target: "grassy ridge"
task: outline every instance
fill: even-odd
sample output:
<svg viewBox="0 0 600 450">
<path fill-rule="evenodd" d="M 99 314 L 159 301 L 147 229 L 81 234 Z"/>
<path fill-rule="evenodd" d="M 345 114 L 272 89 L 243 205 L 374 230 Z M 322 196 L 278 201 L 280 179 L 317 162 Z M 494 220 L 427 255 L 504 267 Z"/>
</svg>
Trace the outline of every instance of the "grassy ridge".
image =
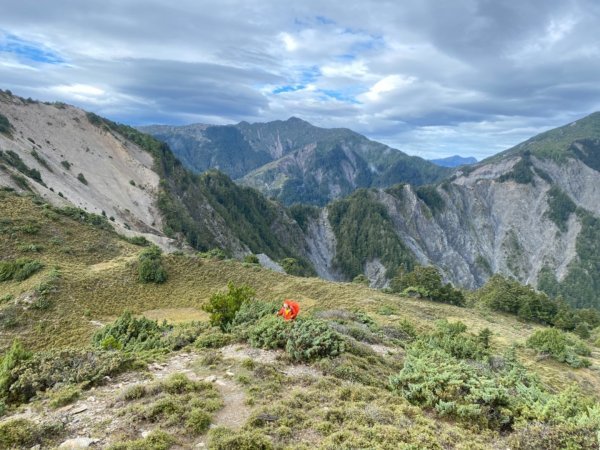
<svg viewBox="0 0 600 450">
<path fill-rule="evenodd" d="M 229 260 L 210 260 L 195 256 L 165 255 L 162 259 L 169 278 L 161 285 L 139 283 L 136 262 L 137 256 L 141 249 L 120 239 L 115 233 L 67 216 L 57 214 L 42 205 L 37 205 L 28 198 L 2 193 L 2 231 L 0 241 L 3 258 L 17 258 L 28 254 L 24 243 L 42 247 L 35 257 L 44 264 L 44 269 L 22 282 L 8 281 L 0 284 L 0 298 L 13 298 L 0 304 L 2 316 L 12 309 L 17 323 L 1 331 L 0 348 L 7 349 L 13 336 L 19 336 L 29 348 L 38 349 L 79 345 L 86 342 L 97 328 L 97 321 L 104 322 L 112 320 L 128 308 L 134 313 L 149 311 L 155 319 L 179 319 L 182 311 L 196 319 L 204 317 L 201 307 L 215 291 L 223 289 L 227 282 L 250 285 L 256 290 L 258 298 L 278 301 L 286 297 L 298 299 L 304 311 L 320 309 L 359 308 L 375 317 L 383 325 L 408 320 L 419 330 L 429 330 L 435 320 L 444 318 L 462 320 L 475 334 L 487 326 L 493 333 L 495 346 L 501 351 L 516 343 L 525 344 L 527 338 L 540 326 L 521 323 L 511 316 L 400 297 L 351 283 L 333 283 L 315 278 L 300 278 L 277 273 L 252 265 Z M 548 381 L 558 386 L 574 378 L 587 390 L 600 391 L 600 378 L 596 370 L 584 369 L 575 372 L 567 371 L 559 364 L 548 361 L 542 364 L 535 363 L 535 352 L 523 348 L 519 353 Z M 50 271 L 58 265 L 61 275 L 57 291 L 51 294 L 52 306 L 46 310 L 25 309 L 15 306 L 15 301 L 24 297 L 48 277 Z M 598 367 L 598 359 L 595 353 L 591 358 L 593 366 Z"/>
<path fill-rule="evenodd" d="M 455 352 L 472 347 L 479 351 L 478 336 L 486 334 L 490 352 L 499 356 L 514 349 L 519 360 L 557 393 L 567 392 L 564 402 L 580 397 L 570 396 L 564 387 L 576 382 L 586 394 L 596 395 L 600 392 L 599 359 L 597 351 L 589 357 L 592 367 L 573 370 L 553 359 L 539 360 L 538 351 L 525 345 L 542 326 L 520 322 L 513 316 L 392 295 L 352 283 L 334 283 L 315 278 L 301 278 L 273 272 L 252 264 L 180 254 L 162 255 L 162 263 L 169 278 L 161 284 L 139 282 L 138 257 L 145 250 L 124 240 L 90 216 L 57 211 L 29 198 L 0 192 L 2 257 L 21 258 L 32 253 L 45 267 L 25 280 L 0 282 L 0 318 L 12 309 L 15 321 L 9 328 L 1 318 L 0 350 L 6 350 L 15 336 L 23 341 L 25 348 L 37 351 L 87 347 L 100 324 L 111 322 L 127 310 L 159 320 L 209 319 L 201 309 L 215 292 L 223 290 L 229 281 L 254 288 L 257 299 L 274 302 L 275 309 L 284 297 L 298 299 L 302 308 L 300 322 L 309 323 L 312 317 L 328 321 L 334 330 L 347 336 L 348 351 L 338 356 L 319 360 L 309 367 L 321 374 L 317 377 L 284 375 L 292 367 L 283 359 L 269 365 L 247 359 L 238 361 L 224 360 L 215 347 L 219 336 L 234 339 L 212 331 L 204 335 L 204 345 L 195 344 L 203 367 L 194 367 L 200 377 L 234 371 L 236 385 L 244 389 L 251 415 L 245 426 L 237 432 L 217 427 L 208 432 L 209 445 L 237 440 L 221 448 L 238 448 L 242 441 L 253 447 L 258 442 L 266 442 L 268 448 L 397 448 L 397 442 L 412 443 L 404 448 L 442 448 L 485 449 L 502 444 L 504 449 L 511 439 L 527 444 L 531 430 L 523 427 L 507 436 L 491 427 L 477 428 L 476 423 L 462 422 L 462 411 L 445 417 L 447 406 L 440 397 L 432 410 L 427 401 L 409 396 L 408 385 L 416 380 L 427 393 L 427 380 L 421 384 L 422 365 L 435 371 L 429 361 L 448 360 L 440 351 Z M 193 397 L 162 398 L 159 391 L 148 384 L 122 393 L 128 402 L 120 411 L 142 425 L 155 410 L 166 424 L 171 418 L 162 410 L 189 411 Z M 464 359 L 450 362 L 449 371 L 457 370 L 456 376 L 468 375 L 474 402 L 496 389 L 493 380 L 520 374 L 491 368 L 491 362 Z M 54 290 L 49 294 L 50 306 L 45 309 L 29 308 L 26 300 L 34 289 L 51 275 L 51 271 L 61 272 Z M 528 422 L 528 411 L 518 409 L 501 390 L 488 404 L 512 405 L 512 414 Z M 206 430 L 212 418 L 201 414 L 196 418 L 191 412 L 184 425 L 200 433 Z M 436 321 L 442 319 L 452 323 L 462 321 L 469 329 L 457 328 L 458 338 L 449 340 Z M 417 337 L 415 346 L 382 337 L 385 330 Z M 535 384 L 526 392 L 559 401 L 564 397 L 553 396 Z M 254 316 L 247 312 L 250 337 L 256 332 Z M 47 393 L 53 399 L 71 392 L 59 390 Z M 562 430 L 544 425 L 541 435 Z M 385 353 L 377 353 L 367 344 L 378 343 Z M 493 409 L 486 409 L 490 423 L 496 420 Z M 23 423 L 5 422 L 4 429 L 10 431 L 7 424 L 24 427 Z M 128 429 L 127 439 L 140 437 Z M 478 387 L 479 378 L 489 384 Z M 172 432 L 175 441 L 182 433 Z"/>
</svg>

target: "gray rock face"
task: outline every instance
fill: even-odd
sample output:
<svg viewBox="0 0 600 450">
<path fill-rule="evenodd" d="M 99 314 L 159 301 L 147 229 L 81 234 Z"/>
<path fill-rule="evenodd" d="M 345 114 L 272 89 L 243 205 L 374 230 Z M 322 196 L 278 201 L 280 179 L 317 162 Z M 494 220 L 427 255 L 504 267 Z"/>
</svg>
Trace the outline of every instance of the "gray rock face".
<svg viewBox="0 0 600 450">
<path fill-rule="evenodd" d="M 540 270 L 546 265 L 552 269 L 560 281 L 566 274 L 569 263 L 576 257 L 576 240 L 582 226 L 574 213 L 567 222 L 566 231 L 562 231 L 548 217 L 548 192 L 552 184 L 536 175 L 533 183 L 520 184 L 513 180 L 500 181 L 499 177 L 511 170 L 520 157 L 514 157 L 481 166 L 470 173 L 460 176 L 436 190 L 445 203 L 440 211 L 432 211 L 416 194 L 414 188 L 405 184 L 400 194 L 392 195 L 381 190 L 376 193 L 377 200 L 385 206 L 396 232 L 422 265 L 434 265 L 440 268 L 446 280 L 467 288 L 478 288 L 495 272 L 515 277 L 522 282 L 536 286 Z M 575 159 L 561 165 L 533 158 L 533 165 L 549 174 L 553 182 L 568 194 L 576 204 L 596 213 L 600 213 L 600 174 Z M 336 241 L 323 213 L 310 227 L 307 239 L 313 264 L 318 267 L 319 276 L 332 279 L 331 262 L 335 254 Z M 384 276 L 385 269 L 378 260 L 365 261 L 365 272 L 374 287 L 384 286 L 387 281 Z"/>
<path fill-rule="evenodd" d="M 313 265 L 319 277 L 330 280 L 340 280 L 344 278 L 334 269 L 333 264 L 337 242 L 330 223 L 328 219 L 328 211 L 324 207 L 317 219 L 310 221 L 306 235 L 306 241 L 308 248 L 308 258 Z"/>
</svg>

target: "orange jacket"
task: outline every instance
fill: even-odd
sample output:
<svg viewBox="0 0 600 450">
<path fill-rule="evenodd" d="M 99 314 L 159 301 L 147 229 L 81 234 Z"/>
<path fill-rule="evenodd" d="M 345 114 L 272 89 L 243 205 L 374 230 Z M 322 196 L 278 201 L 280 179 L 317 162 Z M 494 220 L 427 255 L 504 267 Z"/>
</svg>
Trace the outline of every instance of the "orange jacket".
<svg viewBox="0 0 600 450">
<path fill-rule="evenodd" d="M 287 300 L 287 298 L 284 302 L 284 306 L 281 308 L 277 314 L 283 316 L 284 320 L 287 321 L 295 319 L 300 311 L 300 305 L 296 302 L 292 300 Z"/>
</svg>

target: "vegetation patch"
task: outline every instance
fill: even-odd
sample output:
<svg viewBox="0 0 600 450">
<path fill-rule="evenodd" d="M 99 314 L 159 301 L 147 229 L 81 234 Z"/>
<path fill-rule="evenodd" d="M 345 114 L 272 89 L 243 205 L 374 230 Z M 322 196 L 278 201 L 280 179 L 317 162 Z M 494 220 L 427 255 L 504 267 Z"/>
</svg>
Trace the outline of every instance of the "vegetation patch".
<svg viewBox="0 0 600 450">
<path fill-rule="evenodd" d="M 444 303 L 460 306 L 464 306 L 465 300 L 462 291 L 453 288 L 450 283 L 443 284 L 441 276 L 436 268 L 432 266 L 418 266 L 408 273 L 400 269 L 398 274 L 391 281 L 390 285 L 392 292 L 402 293 L 409 296 L 414 296 Z"/>
<path fill-rule="evenodd" d="M 367 190 L 361 189 L 346 198 L 336 201 L 328 206 L 330 222 L 336 237 L 337 242 L 335 264 L 348 278 L 352 279 L 364 271 L 365 262 L 378 258 L 388 269 L 388 273 L 395 273 L 400 266 L 410 271 L 414 264 L 414 256 L 395 233 L 394 228 L 385 208 L 381 203 L 377 202 L 372 193 Z"/>
<path fill-rule="evenodd" d="M 138 258 L 138 270 L 139 280 L 145 283 L 153 282 L 158 284 L 163 283 L 167 280 L 167 273 L 162 263 L 162 257 L 161 259 L 162 252 L 158 246 L 152 245 L 141 252 Z"/>
<path fill-rule="evenodd" d="M 133 316 L 131 312 L 127 311 L 113 323 L 104 327 L 93 335 L 92 341 L 95 346 L 107 350 L 121 350 L 136 351 L 149 350 L 167 347 L 166 343 L 162 338 L 172 327 L 164 323 L 160 326 L 157 321 L 150 320 L 144 317 L 137 318 Z"/>
<path fill-rule="evenodd" d="M 77 176 L 77 178 L 82 184 L 87 185 L 88 185 L 88 181 L 87 180 L 83 174 L 84 173 L 79 173 Z"/>
<path fill-rule="evenodd" d="M 546 214 L 549 219 L 553 221 L 562 232 L 567 232 L 567 223 L 571 215 L 576 211 L 577 207 L 570 197 L 566 194 L 557 186 L 552 186 L 547 195 L 547 199 L 549 208 Z"/>
<path fill-rule="evenodd" d="M 255 291 L 247 285 L 236 286 L 230 282 L 226 292 L 216 292 L 211 295 L 208 303 L 203 306 L 203 310 L 210 313 L 210 321 L 211 325 L 220 327 L 224 331 L 229 330 L 230 326 L 244 302 L 249 302 L 255 297 Z"/>
<path fill-rule="evenodd" d="M 61 434 L 63 428 L 62 424 L 38 424 L 26 419 L 14 419 L 0 423 L 0 447 L 5 449 L 22 448 L 30 448 L 37 445 L 45 445 L 49 444 Z"/>
<path fill-rule="evenodd" d="M 514 314 L 523 320 L 554 326 L 564 330 L 571 331 L 575 329 L 578 324 L 584 324 L 588 329 L 592 329 L 600 324 L 600 312 L 594 309 L 574 309 L 562 300 L 549 297 L 544 293 L 535 291 L 531 286 L 521 284 L 516 280 L 497 275 L 493 275 L 484 286 L 475 292 L 473 296 L 478 303 L 494 310 Z M 552 273 L 547 267 L 540 273 L 539 288 L 556 295 L 555 289 L 557 285 Z"/>
<path fill-rule="evenodd" d="M 581 226 L 581 230 L 577 236 L 576 243 L 577 257 L 569 264 L 567 275 L 559 282 L 549 269 L 543 270 L 540 276 L 539 288 L 552 296 L 564 298 L 571 306 L 579 308 L 599 308 L 597 294 L 600 290 L 600 261 L 598 257 L 600 250 L 600 220 L 587 212 L 578 210 Z"/>
<path fill-rule="evenodd" d="M 91 350 L 74 350 L 70 349 L 33 353 L 26 351 L 16 340 L 10 350 L 3 357 L 0 369 L 0 398 L 7 403 L 21 403 L 26 402 L 41 392 L 70 385 L 77 385 L 83 383 L 87 386 L 91 386 L 100 382 L 107 375 L 111 376 L 132 367 L 133 358 L 114 352 L 102 352 Z"/>
<path fill-rule="evenodd" d="M 0 282 L 13 280 L 16 281 L 21 281 L 25 280 L 43 268 L 43 264 L 39 261 L 26 258 L 20 258 L 15 260 L 0 261 Z"/>
<path fill-rule="evenodd" d="M 12 134 L 12 130 L 13 128 L 9 121 L 7 117 L 1 114 L 0 115 L 0 133 L 7 135 L 10 137 Z"/>
<path fill-rule="evenodd" d="M 46 159 L 41 156 L 36 150 L 31 150 L 31 154 L 34 158 L 40 165 L 48 170 L 48 171 L 53 172 L 53 171 L 47 162 Z"/>
<path fill-rule="evenodd" d="M 24 175 L 32 179 L 45 186 L 40 173 L 37 169 L 32 169 L 28 167 L 17 153 L 11 150 L 6 150 L 4 151 L 0 150 L 0 160 L 8 164 L 13 167 Z"/>
<path fill-rule="evenodd" d="M 532 168 L 531 156 L 530 152 L 526 151 L 520 155 L 519 160 L 513 167 L 511 171 L 501 175 L 498 179 L 499 182 L 505 182 L 509 180 L 512 180 L 520 184 L 535 184 L 534 175 Z"/>
<path fill-rule="evenodd" d="M 218 391 L 212 383 L 191 380 L 183 374 L 174 374 L 163 381 L 148 385 L 137 385 L 130 387 L 122 394 L 122 398 L 132 404 L 122 414 L 130 415 L 133 422 L 151 423 L 167 429 L 193 436 L 204 434 L 208 429 L 212 420 L 212 414 L 222 408 L 223 402 Z"/>
<path fill-rule="evenodd" d="M 433 214 L 437 214 L 441 212 L 445 209 L 445 203 L 443 197 L 437 192 L 436 186 L 432 185 L 423 185 L 415 188 L 415 192 L 418 198 L 426 204 Z"/>
<path fill-rule="evenodd" d="M 173 435 L 161 430 L 155 430 L 148 435 L 147 437 L 139 439 L 130 440 L 120 443 L 111 445 L 108 449 L 111 450 L 167 450 L 176 444 L 177 440 Z"/>
<path fill-rule="evenodd" d="M 459 323 L 440 322 L 434 332 L 419 339 L 410 347 L 402 370 L 397 375 L 390 378 L 391 387 L 410 402 L 434 410 L 437 414 L 476 424 L 483 428 L 508 431 L 527 423 L 536 422 L 543 423 L 554 431 L 568 424 L 581 430 L 587 428 L 591 421 L 597 421 L 600 416 L 593 412 L 594 418 L 590 419 L 592 400 L 584 398 L 577 389 L 572 388 L 555 395 L 547 391 L 537 378 L 531 374 L 517 361 L 514 351 L 506 353 L 503 357 L 491 356 L 480 338 L 466 333 L 466 327 Z M 555 448 L 565 448 L 564 440 Z"/>
<path fill-rule="evenodd" d="M 554 329 L 545 329 L 543 330 L 537 330 L 527 341 L 527 345 L 536 350 L 541 354 L 545 354 L 574 368 L 585 367 L 590 367 L 590 361 L 581 356 L 591 356 L 591 350 L 584 343 L 574 336 L 570 336 L 560 330 Z"/>
</svg>

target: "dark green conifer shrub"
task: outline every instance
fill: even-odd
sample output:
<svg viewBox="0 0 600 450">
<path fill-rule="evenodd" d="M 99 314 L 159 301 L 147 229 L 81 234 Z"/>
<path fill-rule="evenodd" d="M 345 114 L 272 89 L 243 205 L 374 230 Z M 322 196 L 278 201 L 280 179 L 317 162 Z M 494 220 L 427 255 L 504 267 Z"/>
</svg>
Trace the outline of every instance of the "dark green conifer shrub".
<svg viewBox="0 0 600 450">
<path fill-rule="evenodd" d="M 144 317 L 137 318 L 133 316 L 131 312 L 125 311 L 114 323 L 107 325 L 95 333 L 92 338 L 92 342 L 94 346 L 106 349 L 122 349 L 128 351 L 133 351 L 150 350 L 158 348 L 166 348 L 168 344 L 167 340 L 163 338 L 173 327 L 165 324 L 160 325 L 157 321 L 150 320 Z"/>
<path fill-rule="evenodd" d="M 292 323 L 285 322 L 281 317 L 270 315 L 261 320 L 248 331 L 248 341 L 252 347 L 270 349 L 285 348 L 290 335 L 290 331 L 292 327 Z"/>
<path fill-rule="evenodd" d="M 318 319 L 297 319 L 293 322 L 286 345 L 286 351 L 294 361 L 309 361 L 320 358 L 340 355 L 344 350 L 344 341 L 338 333 L 332 330 L 326 322 Z"/>
<path fill-rule="evenodd" d="M 140 281 L 148 283 L 149 282 L 153 282 L 159 284 L 165 282 L 167 279 L 167 274 L 162 264 L 162 253 L 159 247 L 152 245 L 141 252 L 138 258 L 138 272 Z"/>
</svg>

